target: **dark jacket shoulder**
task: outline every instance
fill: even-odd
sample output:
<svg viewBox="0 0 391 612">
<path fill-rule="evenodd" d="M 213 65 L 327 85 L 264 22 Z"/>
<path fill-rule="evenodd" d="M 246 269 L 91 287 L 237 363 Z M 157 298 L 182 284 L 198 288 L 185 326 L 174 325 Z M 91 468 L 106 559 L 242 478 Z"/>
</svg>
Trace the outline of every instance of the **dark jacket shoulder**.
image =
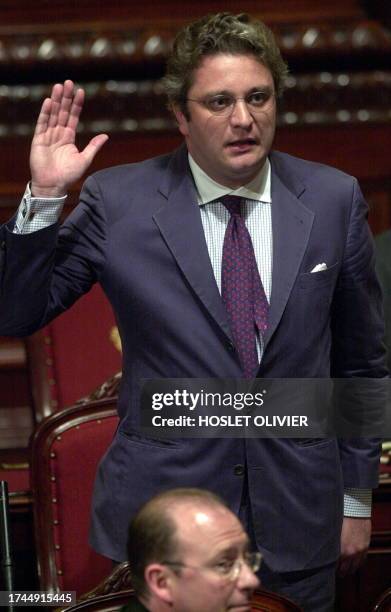
<svg viewBox="0 0 391 612">
<path fill-rule="evenodd" d="M 148 612 L 147 608 L 134 596 L 129 601 L 126 605 L 121 608 L 120 612 Z"/>
<path fill-rule="evenodd" d="M 278 151 L 272 150 L 269 156 L 271 163 L 272 169 L 278 176 L 283 177 L 285 184 L 295 184 L 298 180 L 305 184 L 316 184 L 319 180 L 326 182 L 329 188 L 343 189 L 345 187 L 351 189 L 352 182 L 357 180 L 350 175 L 334 167 L 321 163 L 307 160 Z"/>
</svg>

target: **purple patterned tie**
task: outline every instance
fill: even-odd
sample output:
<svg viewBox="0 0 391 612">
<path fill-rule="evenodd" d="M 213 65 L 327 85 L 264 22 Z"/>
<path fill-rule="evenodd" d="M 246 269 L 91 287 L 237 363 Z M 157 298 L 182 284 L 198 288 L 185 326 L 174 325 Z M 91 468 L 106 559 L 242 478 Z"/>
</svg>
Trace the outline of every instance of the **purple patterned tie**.
<svg viewBox="0 0 391 612">
<path fill-rule="evenodd" d="M 241 214 L 241 198 L 237 196 L 225 196 L 220 200 L 231 214 L 224 238 L 222 265 L 222 298 L 229 318 L 231 331 L 245 378 L 253 378 L 256 374 L 259 365 L 256 347 L 256 333 L 264 333 L 267 327 L 268 304 L 257 266 L 251 238 Z"/>
</svg>

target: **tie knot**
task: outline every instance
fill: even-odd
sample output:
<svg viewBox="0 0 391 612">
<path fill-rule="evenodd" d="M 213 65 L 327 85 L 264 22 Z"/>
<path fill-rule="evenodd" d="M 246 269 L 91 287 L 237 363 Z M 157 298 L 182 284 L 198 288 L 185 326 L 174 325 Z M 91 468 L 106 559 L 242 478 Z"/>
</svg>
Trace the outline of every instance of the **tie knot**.
<svg viewBox="0 0 391 612">
<path fill-rule="evenodd" d="M 241 206 L 242 198 L 238 196 L 231 195 L 227 195 L 223 197 L 222 196 L 221 201 L 223 204 L 227 209 L 231 215 L 232 216 L 241 216 Z"/>
</svg>

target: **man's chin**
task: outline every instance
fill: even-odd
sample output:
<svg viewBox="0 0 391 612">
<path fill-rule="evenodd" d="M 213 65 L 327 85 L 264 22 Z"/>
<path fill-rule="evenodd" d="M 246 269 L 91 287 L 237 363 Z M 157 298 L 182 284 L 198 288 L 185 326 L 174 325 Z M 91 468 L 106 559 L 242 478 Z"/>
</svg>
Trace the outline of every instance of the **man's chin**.
<svg viewBox="0 0 391 612">
<path fill-rule="evenodd" d="M 266 159 L 262 159 L 252 160 L 241 160 L 240 164 L 238 159 L 237 162 L 239 163 L 230 163 L 231 172 L 230 173 L 233 181 L 237 181 L 238 185 L 243 185 L 248 183 L 255 178 L 262 168 Z"/>
<path fill-rule="evenodd" d="M 251 612 L 251 603 L 249 602 L 245 604 L 244 603 L 240 604 L 233 604 L 229 606 L 228 605 L 227 612 Z"/>
</svg>

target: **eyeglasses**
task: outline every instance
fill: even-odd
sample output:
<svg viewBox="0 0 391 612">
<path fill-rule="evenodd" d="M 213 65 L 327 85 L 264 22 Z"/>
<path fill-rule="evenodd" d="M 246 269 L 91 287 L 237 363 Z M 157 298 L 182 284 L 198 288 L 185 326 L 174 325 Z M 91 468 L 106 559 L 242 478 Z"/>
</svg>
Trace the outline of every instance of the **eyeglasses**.
<svg viewBox="0 0 391 612">
<path fill-rule="evenodd" d="M 185 564 L 185 563 L 173 561 L 162 561 L 161 563 L 164 565 L 183 568 L 187 568 L 197 570 L 211 570 L 218 574 L 223 578 L 230 581 L 234 581 L 238 579 L 243 565 L 245 565 L 254 573 L 258 571 L 260 567 L 262 559 L 262 556 L 260 552 L 245 552 L 241 558 L 231 559 L 233 560 L 226 559 L 216 563 L 215 565 L 207 566 L 194 566 Z"/>
<path fill-rule="evenodd" d="M 235 105 L 238 100 L 244 100 L 250 112 L 254 112 L 255 113 L 263 111 L 265 107 L 274 96 L 274 92 L 270 89 L 264 89 L 266 90 L 253 91 L 249 93 L 244 97 L 235 97 L 229 94 L 218 94 L 206 97 L 202 99 L 196 99 L 186 98 L 187 101 L 195 102 L 202 105 L 209 110 L 212 114 L 219 115 L 228 115 L 232 113 Z"/>
</svg>

